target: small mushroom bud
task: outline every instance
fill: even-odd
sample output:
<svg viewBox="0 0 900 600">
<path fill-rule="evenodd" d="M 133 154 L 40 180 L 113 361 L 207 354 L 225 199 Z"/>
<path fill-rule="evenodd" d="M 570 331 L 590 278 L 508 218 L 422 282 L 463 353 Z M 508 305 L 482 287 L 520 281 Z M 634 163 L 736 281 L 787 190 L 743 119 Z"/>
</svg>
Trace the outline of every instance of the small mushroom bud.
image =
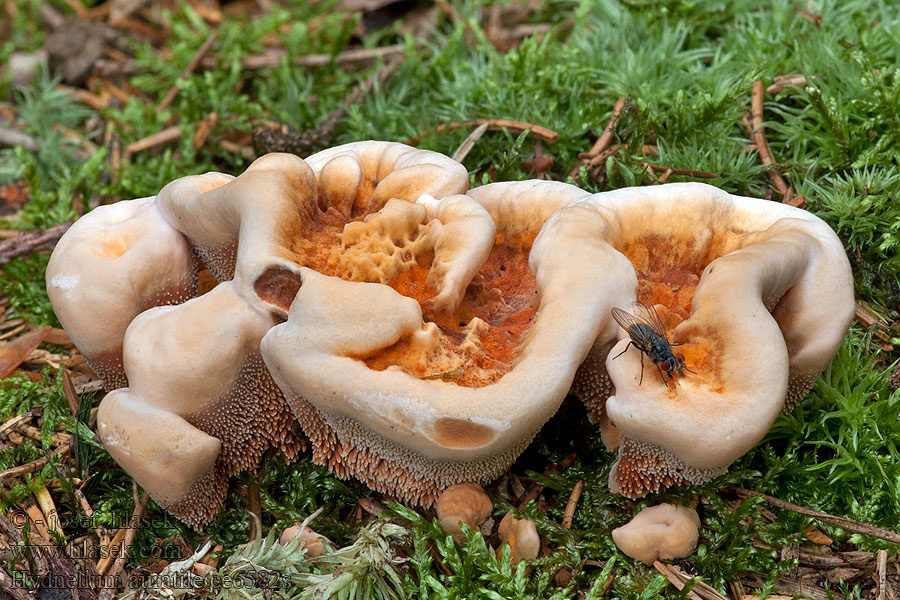
<svg viewBox="0 0 900 600">
<path fill-rule="evenodd" d="M 661 559 L 685 558 L 691 555 L 698 543 L 700 521 L 696 511 L 692 508 L 663 503 L 659 505 L 645 508 L 632 518 L 627 524 L 612 531 L 612 537 L 617 547 L 627 555 L 648 564 Z"/>
<path fill-rule="evenodd" d="M 481 525 L 491 513 L 493 506 L 491 501 L 480 485 L 469 482 L 454 485 L 447 488 L 437 501 L 436 509 L 437 517 L 444 532 L 452 536 L 457 543 L 463 543 L 465 536 L 460 527 L 461 521 L 477 531 Z"/>
<path fill-rule="evenodd" d="M 304 546 L 308 557 L 315 558 L 323 555 L 326 551 L 324 541 L 331 542 L 326 537 L 319 534 L 307 526 L 301 529 L 302 523 L 296 523 L 287 529 L 281 534 L 280 543 L 285 546 L 298 538 Z"/>
<path fill-rule="evenodd" d="M 511 563 L 516 565 L 521 559 L 534 560 L 538 556 L 540 548 L 540 538 L 535 525 L 533 521 L 526 519 L 518 519 L 512 516 L 512 512 L 508 512 L 501 521 L 498 529 L 501 545 L 496 554 L 501 556 L 503 543 L 509 543 Z"/>
<path fill-rule="evenodd" d="M 200 577 L 204 577 L 213 571 L 213 567 L 207 564 L 200 562 L 194 562 L 191 566 L 190 571 L 195 575 Z"/>
</svg>

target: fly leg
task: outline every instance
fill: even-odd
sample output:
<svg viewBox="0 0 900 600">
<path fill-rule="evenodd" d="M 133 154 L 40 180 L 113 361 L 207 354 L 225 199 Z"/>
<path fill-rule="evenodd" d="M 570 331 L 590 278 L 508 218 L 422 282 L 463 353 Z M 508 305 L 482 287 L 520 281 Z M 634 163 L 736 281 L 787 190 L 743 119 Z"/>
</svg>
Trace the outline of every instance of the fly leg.
<svg viewBox="0 0 900 600">
<path fill-rule="evenodd" d="M 641 373 L 639 383 L 640 386 L 642 383 L 644 366 L 643 359 L 644 355 L 647 351 L 647 350 L 631 340 L 628 344 L 624 350 L 619 353 L 613 358 L 614 360 L 626 352 L 632 346 L 638 349 L 640 353 L 641 367 Z"/>
<path fill-rule="evenodd" d="M 663 381 L 667 388 L 668 388 L 668 383 L 665 376 L 662 371 L 658 363 L 655 363 L 657 367 L 657 369 Z"/>
<path fill-rule="evenodd" d="M 614 361 L 616 359 L 623 354 L 629 349 L 629 347 L 633 346 L 637 348 L 641 351 L 643 352 L 641 348 L 633 341 L 629 341 L 629 342 L 625 349 L 614 357 Z"/>
</svg>

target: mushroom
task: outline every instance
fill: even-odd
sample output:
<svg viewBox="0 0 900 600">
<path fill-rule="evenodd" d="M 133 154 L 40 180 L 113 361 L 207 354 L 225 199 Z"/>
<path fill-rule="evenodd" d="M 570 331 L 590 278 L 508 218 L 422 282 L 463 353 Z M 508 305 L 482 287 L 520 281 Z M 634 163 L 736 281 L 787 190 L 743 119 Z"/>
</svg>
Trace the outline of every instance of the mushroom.
<svg viewBox="0 0 900 600">
<path fill-rule="evenodd" d="M 422 195 L 416 202 L 426 208 L 426 219 L 438 229 L 435 236 L 433 252 L 435 256 L 427 280 L 438 292 L 431 302 L 437 311 L 453 311 L 458 308 L 468 285 L 489 256 L 496 233 L 495 222 L 487 211 L 480 205 L 471 201 L 467 196 L 460 195 L 448 196 L 439 202 L 429 195 Z"/>
<path fill-rule="evenodd" d="M 60 313 L 87 313 L 68 266 L 82 251 L 149 257 L 128 271 L 90 267 L 90 288 L 102 289 L 103 275 L 121 272 L 137 296 L 119 289 L 101 306 L 126 306 L 96 328 L 102 343 L 85 333 L 84 353 L 115 351 L 124 334 L 124 368 L 131 386 L 109 394 L 100 406 L 101 437 L 113 456 L 163 505 L 197 527 L 209 520 L 223 500 L 228 476 L 255 467 L 266 448 L 281 447 L 290 459 L 300 446 L 290 412 L 310 439 L 314 460 L 343 477 L 355 476 L 377 490 L 427 506 L 447 487 L 465 481 L 486 482 L 507 469 L 572 388 L 601 425 L 605 441 L 620 451 L 611 486 L 633 497 L 670 484 L 708 480 L 760 439 L 785 403 L 798 400 L 835 351 L 854 311 L 849 266 L 836 235 L 814 216 L 786 206 L 732 196 L 701 184 L 675 184 L 590 195 L 570 185 L 543 181 L 493 184 L 468 192 L 465 168 L 447 157 L 395 143 L 367 142 L 337 147 L 303 160 L 287 154 L 265 155 L 238 177 L 214 173 L 177 179 L 152 198 L 92 213 L 69 232 L 87 231 L 106 213 L 114 216 L 79 243 L 61 244 L 47 283 L 63 296 Z M 661 379 L 653 369 L 643 378 L 644 358 L 610 316 L 610 307 L 627 308 L 635 298 L 657 308 L 687 367 L 685 375 Z M 210 293 L 175 306 L 143 310 L 174 281 L 193 280 L 194 266 L 180 231 L 222 283 Z M 75 339 L 82 324 L 60 314 Z M 128 228 L 133 212 L 153 225 Z M 131 270 L 158 287 L 131 282 Z"/>
<path fill-rule="evenodd" d="M 151 307 L 181 303 L 195 295 L 197 287 L 197 266 L 187 242 L 162 216 L 152 197 L 97 207 L 74 223 L 56 245 L 46 270 L 47 292 L 54 310 L 68 334 L 108 390 L 128 386 L 128 381 L 122 366 L 122 343 L 127 326 L 138 314 Z"/>
<path fill-rule="evenodd" d="M 694 509 L 684 506 L 665 503 L 654 506 L 643 508 L 627 524 L 612 531 L 612 538 L 618 548 L 626 555 L 648 564 L 658 560 L 685 558 L 691 555 L 698 544 L 700 521 L 698 514 Z"/>
<path fill-rule="evenodd" d="M 281 545 L 287 545 L 292 542 L 297 541 L 305 547 L 307 557 L 312 558 L 320 557 L 326 553 L 325 542 L 331 544 L 330 540 L 324 536 L 316 532 L 311 528 L 297 521 L 290 527 L 284 530 L 280 538 Z"/>
<path fill-rule="evenodd" d="M 124 341 L 124 367 L 129 376 L 130 387 L 111 392 L 101 402 L 98 413 L 98 434 L 113 458 L 165 509 L 198 529 L 217 513 L 226 496 L 228 477 L 244 471 L 255 471 L 264 453 L 270 448 L 280 449 L 288 460 L 295 458 L 303 445 L 291 412 L 263 364 L 259 352 L 259 340 L 275 321 L 272 315 L 248 304 L 237 292 L 232 282 L 225 282 L 204 295 L 177 306 L 152 308 L 138 315 L 127 329 Z"/>
<path fill-rule="evenodd" d="M 465 535 L 460 526 L 463 522 L 476 531 L 491 514 L 493 507 L 492 502 L 480 485 L 470 482 L 466 482 L 453 485 L 446 489 L 437 500 L 436 507 L 436 515 L 445 533 L 452 536 L 457 543 L 462 544 L 465 540 Z"/>
<path fill-rule="evenodd" d="M 284 316 L 296 290 L 297 267 L 318 258 L 332 259 L 336 257 L 315 257 L 313 247 L 338 235 L 333 226 L 379 210 L 392 198 L 413 201 L 424 193 L 439 197 L 466 191 L 468 175 L 460 164 L 438 153 L 420 150 L 398 143 L 369 141 L 347 144 L 311 156 L 306 161 L 290 154 L 274 153 L 258 158 L 238 179 L 216 173 L 181 178 L 167 185 L 159 194 L 160 206 L 171 223 L 188 238 L 219 282 L 234 278 L 239 292 L 248 299 Z"/>
<path fill-rule="evenodd" d="M 285 322 L 272 328 L 262 341 L 262 355 L 313 445 L 313 461 L 328 465 L 340 477 L 355 476 L 374 489 L 428 507 L 449 485 L 469 481 L 484 484 L 506 470 L 565 398 L 577 369 L 601 331 L 612 340 L 616 329 L 596 307 L 632 298 L 636 282 L 631 264 L 621 254 L 606 252 L 607 244 L 597 237 L 581 235 L 577 222 L 537 234 L 546 208 L 511 193 L 503 186 L 484 186 L 488 189 L 473 196 L 421 197 L 414 203 L 391 199 L 378 212 L 344 226 L 339 254 L 333 259 L 306 260 Z M 572 186 L 558 184 L 547 186 L 563 204 L 588 195 Z M 325 237 L 313 238 L 311 248 L 320 256 L 333 256 Z M 459 222 L 452 238 L 472 240 L 464 244 L 440 241 Z M 354 199 L 353 206 L 371 206 L 350 192 L 333 197 Z M 350 257 L 362 268 L 350 270 L 342 261 Z M 495 223 L 487 227 L 485 211 Z"/>
<path fill-rule="evenodd" d="M 334 214 L 345 220 L 377 212 L 392 198 L 415 200 L 424 194 L 437 198 L 464 193 L 468 187 L 468 173 L 461 164 L 437 152 L 416 149 L 400 143 L 377 141 L 363 141 L 346 144 L 325 150 L 308 157 L 306 161 L 317 174 L 320 210 Z"/>
<path fill-rule="evenodd" d="M 299 284 L 298 272 L 307 261 L 340 257 L 346 249 L 340 244 L 343 221 L 336 225 L 334 213 L 319 211 L 316 173 L 301 159 L 284 153 L 260 157 L 240 177 L 214 173 L 181 178 L 164 187 L 156 199 L 146 200 L 165 230 L 178 241 L 188 258 L 192 247 L 221 283 L 203 296 L 175 307 L 133 312 L 124 341 L 124 369 L 129 375 L 130 387 L 110 393 L 102 402 L 97 417 L 101 440 L 119 464 L 167 510 L 198 529 L 213 517 L 224 501 L 229 477 L 243 471 L 254 471 L 268 448 L 279 448 L 291 461 L 305 444 L 290 408 L 262 362 L 259 345 L 261 337 L 286 311 Z M 393 212 L 403 215 L 414 209 L 413 221 L 424 219 L 430 209 L 412 202 L 416 197 L 394 198 L 398 194 L 465 192 L 469 178 L 463 166 L 437 154 L 391 143 L 350 144 L 350 152 L 339 153 L 342 164 L 359 155 L 363 174 L 375 194 L 386 193 Z M 489 248 L 494 232 L 490 220 L 476 204 L 471 210 L 445 210 L 447 227 L 437 219 L 431 227 L 421 223 L 428 252 L 451 244 L 445 238 L 460 234 L 449 223 L 465 217 L 478 224 L 480 248 Z M 451 261 L 442 276 L 431 279 L 440 288 L 468 285 Z M 315 254 L 321 239 L 337 240 L 324 258 Z M 368 225 L 355 222 L 346 235 L 349 245 L 354 229 Z M 395 164 L 402 174 L 390 176 Z M 378 222 L 367 224 L 378 231 Z M 156 244 L 166 240 L 157 234 Z"/>
<path fill-rule="evenodd" d="M 502 224 L 501 233 L 506 240 L 515 240 L 521 243 L 530 243 L 537 235 L 550 215 L 560 208 L 574 204 L 589 197 L 588 193 L 578 187 L 560 182 L 537 180 L 493 183 L 470 190 L 467 195 L 483 206 L 497 224 Z"/>
<path fill-rule="evenodd" d="M 573 386 L 604 431 L 604 439 L 620 453 L 611 476 L 611 488 L 633 498 L 670 485 L 701 482 L 723 473 L 727 466 L 761 440 L 781 411 L 801 399 L 836 351 L 854 315 L 853 285 L 849 263 L 838 238 L 824 222 L 806 211 L 767 201 L 733 196 L 705 184 L 671 184 L 601 193 L 556 212 L 547 219 L 542 235 L 563 224 L 581 223 L 583 235 L 598 235 L 608 243 L 607 252 L 627 256 L 637 273 L 636 298 L 659 312 L 668 338 L 685 360 L 685 375 L 661 376 L 650 359 L 629 343 L 629 333 L 618 327 L 613 337 L 599 336 Z M 607 304 L 597 309 L 608 313 L 613 306 L 628 310 L 630 302 Z"/>
<path fill-rule="evenodd" d="M 237 178 L 215 173 L 180 178 L 165 186 L 157 196 L 160 207 L 171 223 L 188 238 L 200 257 L 218 281 L 234 280 L 238 292 L 249 301 L 278 308 L 266 294 L 291 293 L 283 288 L 284 275 L 296 269 L 296 255 L 291 249 L 292 240 L 303 233 L 316 210 L 316 186 L 314 173 L 303 160 L 294 155 L 274 153 L 258 158 Z M 266 268 L 279 275 L 272 281 L 266 280 L 270 288 L 264 292 L 256 283 Z"/>
<path fill-rule="evenodd" d="M 540 552 L 540 537 L 533 521 L 526 519 L 517 519 L 510 510 L 502 519 L 498 527 L 498 535 L 502 544 L 497 550 L 498 558 L 501 554 L 503 544 L 508 543 L 510 547 L 510 554 L 511 564 L 515 564 L 522 560 L 535 560 Z"/>
<path fill-rule="evenodd" d="M 574 205 L 591 197 L 584 190 L 566 183 L 537 180 L 527 180 L 516 182 L 502 182 L 490 184 L 469 191 L 468 195 L 483 205 L 497 222 L 507 223 L 505 235 L 514 238 L 533 239 L 542 228 L 552 213 L 562 208 Z M 609 350 L 615 342 L 617 326 L 609 319 L 578 369 L 570 391 L 584 401 L 592 422 L 601 424 L 601 436 L 609 449 L 615 449 L 621 436 L 614 428 L 602 425 L 608 422 L 603 406 L 606 398 L 612 391 L 612 386 L 606 373 L 604 365 Z M 633 297 L 636 281 L 629 271 L 633 271 L 625 261 L 619 261 L 616 269 L 597 281 L 598 286 L 611 281 L 610 294 L 603 306 L 611 306 L 618 302 L 625 303 L 627 298 Z M 595 229 L 593 233 L 587 231 L 577 234 L 604 236 L 605 232 Z M 594 223 L 593 215 L 587 222 Z"/>
</svg>

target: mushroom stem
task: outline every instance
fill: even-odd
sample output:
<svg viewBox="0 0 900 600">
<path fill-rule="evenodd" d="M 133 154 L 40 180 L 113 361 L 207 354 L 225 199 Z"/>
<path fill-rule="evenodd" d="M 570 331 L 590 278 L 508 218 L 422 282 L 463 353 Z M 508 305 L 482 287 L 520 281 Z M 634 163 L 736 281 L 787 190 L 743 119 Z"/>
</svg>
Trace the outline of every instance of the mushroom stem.
<svg viewBox="0 0 900 600">
<path fill-rule="evenodd" d="M 204 433 L 177 415 L 142 403 L 130 397 L 126 390 L 117 390 L 104 397 L 98 413 L 98 431 L 101 440 L 113 459 L 129 473 L 141 487 L 151 492 L 155 500 L 165 506 L 183 498 L 194 483 L 210 471 L 221 449 L 221 441 Z M 164 435 L 168 443 L 161 444 L 157 435 Z"/>
</svg>

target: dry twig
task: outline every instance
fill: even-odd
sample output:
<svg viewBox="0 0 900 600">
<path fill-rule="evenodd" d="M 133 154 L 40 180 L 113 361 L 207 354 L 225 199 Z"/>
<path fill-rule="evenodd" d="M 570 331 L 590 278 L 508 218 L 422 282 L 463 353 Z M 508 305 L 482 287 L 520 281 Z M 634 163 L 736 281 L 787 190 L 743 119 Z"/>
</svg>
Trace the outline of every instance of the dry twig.
<svg viewBox="0 0 900 600">
<path fill-rule="evenodd" d="M 39 428 L 29 425 L 21 424 L 18 429 L 25 437 L 38 441 L 41 441 L 42 437 L 42 433 Z M 52 443 L 56 445 L 60 445 L 68 443 L 72 439 L 72 435 L 70 434 L 58 432 L 54 432 L 51 436 Z"/>
<path fill-rule="evenodd" d="M 838 517 L 810 509 L 784 501 L 772 496 L 743 488 L 729 487 L 728 491 L 742 498 L 759 497 L 772 506 L 807 516 L 852 532 L 870 536 L 900 545 L 900 534 L 877 527 L 842 517 Z"/>
<path fill-rule="evenodd" d="M 0 426 L 0 437 L 8 431 L 12 430 L 21 423 L 30 419 L 34 416 L 30 411 L 13 417 Z"/>
<path fill-rule="evenodd" d="M 40 508 L 30 496 L 22 497 L 18 502 L 18 506 L 27 514 L 32 526 L 32 534 L 35 541 L 40 539 L 49 542 L 50 536 L 45 517 Z"/>
<path fill-rule="evenodd" d="M 628 149 L 629 145 L 627 144 L 614 144 L 595 156 L 589 158 L 587 163 L 590 168 L 594 168 L 603 163 L 610 157 L 618 153 L 622 150 Z M 641 150 L 643 155 L 653 155 L 658 154 L 658 146 L 654 145 L 643 145 Z"/>
<path fill-rule="evenodd" d="M 747 572 L 741 575 L 742 583 L 755 588 L 764 588 L 772 586 L 783 594 L 788 595 L 771 596 L 767 598 L 778 600 L 791 600 L 797 596 L 809 597 L 819 600 L 843 600 L 844 596 L 833 589 L 827 591 L 809 578 L 797 577 L 790 578 L 779 576 L 773 582 L 761 573 Z"/>
<path fill-rule="evenodd" d="M 668 579 L 671 584 L 679 590 L 683 590 L 686 584 L 692 577 L 688 575 L 676 566 L 669 564 L 665 564 L 658 561 L 654 561 L 653 565 L 656 570 Z M 728 597 L 723 595 L 706 583 L 699 581 L 687 592 L 687 596 L 693 600 L 729 600 Z"/>
<path fill-rule="evenodd" d="M 526 122 L 503 119 L 475 119 L 462 122 L 453 122 L 440 125 L 435 129 L 435 133 L 441 133 L 449 129 L 457 129 L 488 124 L 488 129 L 494 131 L 506 129 L 515 132 L 520 133 L 526 130 L 530 130 L 530 133 L 541 140 L 552 143 L 559 139 L 559 133 L 541 126 Z M 409 145 L 417 145 L 422 137 L 428 135 L 428 131 L 423 131 L 418 136 L 414 136 L 405 142 Z"/>
<path fill-rule="evenodd" d="M 882 549 L 877 552 L 875 575 L 876 585 L 875 596 L 876 600 L 888 600 L 893 595 L 888 587 L 886 567 L 887 567 L 887 554 L 886 550 Z"/>
<path fill-rule="evenodd" d="M 602 598 L 606 594 L 612 585 L 615 580 L 615 573 L 610 573 L 606 580 L 601 587 L 600 594 L 599 594 Z"/>
<path fill-rule="evenodd" d="M 111 568 L 108 575 L 108 581 L 116 581 L 123 569 L 136 533 L 150 498 L 149 493 L 145 493 L 141 498 L 139 496 L 137 483 L 133 483 L 133 492 L 135 499 L 135 509 L 131 520 L 128 525 L 122 544 L 122 549 Z M 112 600 L 115 594 L 115 588 L 105 588 L 100 596 L 101 600 Z"/>
<path fill-rule="evenodd" d="M 765 91 L 770 95 L 774 95 L 792 87 L 803 87 L 807 85 L 808 79 L 819 79 L 815 76 L 808 77 L 802 74 L 792 73 L 790 74 L 778 75 L 773 78 L 773 83 L 768 86 Z"/>
<path fill-rule="evenodd" d="M 178 81 L 183 81 L 197 68 L 202 60 L 212 47 L 216 40 L 216 33 L 212 32 L 201 45 L 180 76 Z M 174 100 L 178 93 L 180 88 L 176 82 L 169 90 L 157 109 L 157 113 L 163 112 Z"/>
<path fill-rule="evenodd" d="M 38 148 L 36 140 L 30 136 L 17 130 L 0 127 L 0 146 L 14 147 L 19 146 L 30 152 L 36 152 Z"/>
<path fill-rule="evenodd" d="M 6 264 L 14 258 L 37 251 L 51 250 L 72 223 L 65 223 L 56 225 L 45 230 L 39 230 L 22 234 L 17 237 L 0 242 L 0 265 Z"/>
<path fill-rule="evenodd" d="M 626 103 L 626 97 L 620 97 L 617 101 L 613 109 L 610 119 L 603 131 L 587 154 L 588 157 L 592 158 L 600 153 L 608 147 L 612 139 L 620 118 L 621 112 Z"/>
<path fill-rule="evenodd" d="M 75 387 L 77 393 L 81 394 L 98 392 L 104 390 L 103 382 L 98 379 L 95 379 L 84 383 L 76 384 Z M 91 419 L 95 419 L 96 411 L 93 409 Z"/>
<path fill-rule="evenodd" d="M 670 167 L 648 163 L 641 163 L 651 170 L 664 173 L 682 175 L 699 178 L 715 178 L 718 176 L 715 173 L 698 170 L 687 169 Z"/>
<path fill-rule="evenodd" d="M 889 342 L 891 336 L 886 332 L 887 327 L 882 321 L 857 302 L 855 308 L 855 319 L 872 331 L 875 336 L 885 342 Z M 886 351 L 890 351 L 894 348 L 890 346 Z"/>
<path fill-rule="evenodd" d="M 197 124 L 192 141 L 192 146 L 195 151 L 200 150 L 206 143 L 208 139 L 218 122 L 218 114 L 215 112 L 210 112 L 204 119 Z"/>
<path fill-rule="evenodd" d="M 0 472 L 0 482 L 10 478 L 17 477 L 33 472 L 44 467 L 48 462 L 47 457 L 41 457 L 31 462 L 8 469 L 4 471 Z M 50 456 L 59 456 L 60 458 L 68 454 L 72 446 L 71 439 L 70 442 L 62 446 L 55 449 Z"/>
<path fill-rule="evenodd" d="M 564 528 L 569 529 L 571 528 L 579 499 L 583 489 L 583 481 L 579 480 L 574 486 L 566 506 L 561 524 Z"/>
<path fill-rule="evenodd" d="M 379 58 L 385 58 L 402 56 L 404 52 L 404 44 L 396 44 L 388 46 L 368 49 L 354 49 L 342 51 L 336 55 L 328 54 L 314 54 L 297 57 L 292 63 L 298 66 L 313 67 L 327 66 L 333 63 L 337 65 L 372 62 Z M 261 54 L 251 55 L 244 58 L 242 62 L 243 68 L 247 70 L 274 68 L 289 55 L 286 50 L 273 48 Z M 206 66 L 214 66 L 211 61 L 204 61 L 210 63 Z"/>
<path fill-rule="evenodd" d="M 472 131 L 460 145 L 453 155 L 452 158 L 458 162 L 462 162 L 478 141 L 488 129 L 489 125 L 488 123 L 483 123 Z"/>
<path fill-rule="evenodd" d="M 219 147 L 227 152 L 241 155 L 246 160 L 250 161 L 254 160 L 257 156 L 253 149 L 249 146 L 245 146 L 229 140 L 221 140 L 219 143 Z"/>
<path fill-rule="evenodd" d="M 35 492 L 35 497 L 40 508 L 44 515 L 49 534 L 56 533 L 65 539 L 65 535 L 56 506 L 48 489 L 46 486 L 40 486 Z"/>
<path fill-rule="evenodd" d="M 764 134 L 763 120 L 764 88 L 761 80 L 755 80 L 753 84 L 751 100 L 751 139 L 756 143 L 761 161 L 766 165 L 772 165 L 776 164 Z M 778 172 L 771 168 L 766 171 L 779 194 L 786 195 L 789 186 Z"/>
<path fill-rule="evenodd" d="M 115 559 L 119 556 L 122 542 L 128 529 L 128 524 L 117 530 L 115 535 L 106 545 L 105 553 L 96 565 L 96 570 L 100 575 L 104 575 L 112 564 Z"/>
<path fill-rule="evenodd" d="M 602 133 L 597 139 L 589 151 L 583 154 L 580 161 L 571 172 L 570 176 L 577 179 L 581 166 L 589 165 L 594 166 L 605 160 L 612 154 L 607 152 L 620 119 L 621 112 L 627 101 L 625 97 L 620 97 L 617 101 L 614 107 L 610 118 Z M 613 145 L 613 152 L 619 149 L 620 145 Z"/>
<path fill-rule="evenodd" d="M 0 340 L 4 340 L 12 338 L 27 330 L 29 328 L 29 324 L 25 323 L 23 319 L 14 319 L 4 323 L 3 327 L 4 333 L 0 336 Z M 29 376 L 38 374 L 26 371 L 23 373 Z"/>
<path fill-rule="evenodd" d="M 180 128 L 176 126 L 172 126 L 127 145 L 125 149 L 125 155 L 129 157 L 134 154 L 140 152 L 180 139 L 182 135 Z"/>
<path fill-rule="evenodd" d="M 81 507 L 83 511 L 87 517 L 91 517 L 93 515 L 94 511 L 83 492 L 80 488 L 74 488 L 74 494 L 78 500 Z"/>
<path fill-rule="evenodd" d="M 126 31 L 132 32 L 140 36 L 146 37 L 153 41 L 158 43 L 166 41 L 169 36 L 169 32 L 165 30 L 152 26 L 142 21 L 139 21 L 132 18 L 126 18 L 114 23 L 112 22 L 109 23 L 112 27 Z"/>
<path fill-rule="evenodd" d="M 753 81 L 751 100 L 751 112 L 749 132 L 751 140 L 756 144 L 760 159 L 767 167 L 766 172 L 776 190 L 782 195 L 782 202 L 797 207 L 803 207 L 807 200 L 802 196 L 795 196 L 793 190 L 775 168 L 776 162 L 767 142 L 764 132 L 763 121 L 764 88 L 761 80 Z"/>
<path fill-rule="evenodd" d="M 814 24 L 815 28 L 820 28 L 822 21 L 822 15 L 813 13 L 810 12 L 801 8 L 797 8 L 796 11 L 798 15 Z"/>
<path fill-rule="evenodd" d="M 93 109 L 98 111 L 108 106 L 110 97 L 102 97 L 92 93 L 85 89 L 69 87 L 69 86 L 60 85 L 56 87 L 58 89 L 66 91 L 72 98 L 88 106 Z"/>
</svg>

